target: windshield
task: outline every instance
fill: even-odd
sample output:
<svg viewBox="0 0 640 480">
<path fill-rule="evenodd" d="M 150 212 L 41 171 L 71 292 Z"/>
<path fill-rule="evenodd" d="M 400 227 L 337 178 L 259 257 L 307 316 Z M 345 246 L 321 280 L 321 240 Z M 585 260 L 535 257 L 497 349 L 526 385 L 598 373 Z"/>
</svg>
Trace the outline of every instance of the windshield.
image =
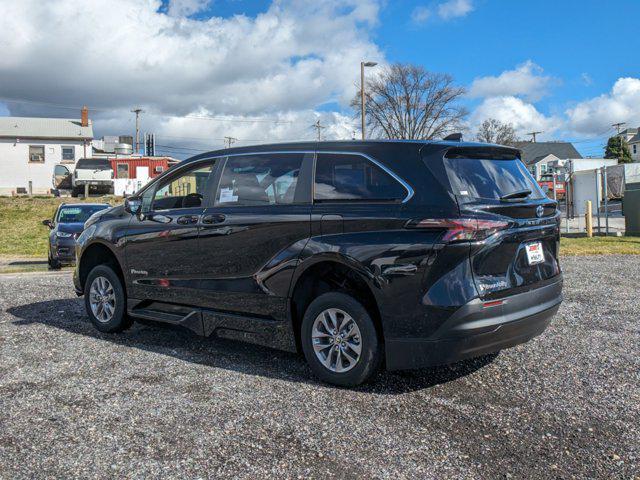
<svg viewBox="0 0 640 480">
<path fill-rule="evenodd" d="M 107 205 L 94 205 L 90 206 L 73 206 L 63 207 L 59 210 L 57 220 L 56 218 L 57 223 L 84 223 L 90 216 L 99 211 L 100 211 L 110 207 Z"/>
<path fill-rule="evenodd" d="M 543 198 L 544 194 L 519 159 L 505 160 L 456 158 L 444 158 L 448 177 L 455 194 L 474 198 L 499 199 L 515 192 L 532 191 L 527 197 L 536 199 Z"/>
<path fill-rule="evenodd" d="M 111 169 L 111 164 L 108 159 L 88 158 L 84 158 L 86 159 L 81 159 L 77 161 L 76 169 L 93 169 L 100 170 Z"/>
</svg>

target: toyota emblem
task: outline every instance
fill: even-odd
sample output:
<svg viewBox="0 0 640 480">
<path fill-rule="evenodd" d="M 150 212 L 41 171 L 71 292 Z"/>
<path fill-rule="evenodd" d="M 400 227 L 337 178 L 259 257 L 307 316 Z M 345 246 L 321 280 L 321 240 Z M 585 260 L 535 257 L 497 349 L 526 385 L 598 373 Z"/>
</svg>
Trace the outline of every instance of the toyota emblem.
<svg viewBox="0 0 640 480">
<path fill-rule="evenodd" d="M 538 218 L 541 218 L 543 216 L 544 212 L 544 207 L 541 205 L 539 205 L 536 209 L 536 214 Z"/>
</svg>

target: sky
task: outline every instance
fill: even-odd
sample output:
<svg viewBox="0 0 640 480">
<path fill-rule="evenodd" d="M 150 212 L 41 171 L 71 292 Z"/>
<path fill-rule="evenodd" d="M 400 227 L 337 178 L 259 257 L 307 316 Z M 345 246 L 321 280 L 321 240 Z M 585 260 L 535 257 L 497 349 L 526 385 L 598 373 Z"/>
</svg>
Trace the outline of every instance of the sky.
<svg viewBox="0 0 640 480">
<path fill-rule="evenodd" d="M 461 102 L 470 110 L 464 138 L 472 139 L 479 124 L 488 117 L 512 123 L 522 139 L 530 131 L 542 131 L 537 140 L 571 140 L 583 155 L 600 156 L 607 138 L 615 131 L 611 124 L 625 121 L 629 127 L 640 127 L 640 70 L 634 54 L 640 50 L 637 20 L 640 16 L 640 0 L 596 1 L 435 0 L 431 1 L 351 0 L 277 0 L 270 2 L 223 0 L 0 0 L 0 115 L 78 118 L 81 105 L 88 105 L 96 136 L 133 133 L 135 121 L 131 108 L 142 107 L 141 132 L 155 132 L 159 152 L 181 158 L 223 146 L 226 135 L 236 138 L 236 145 L 313 139 L 317 133 L 311 124 L 321 121 L 323 139 L 347 139 L 359 136 L 358 119 L 349 106 L 359 83 L 359 65 L 362 60 L 378 62 L 378 66 L 366 70 L 370 76 L 394 62 L 419 64 L 432 71 L 450 74 L 467 91 Z"/>
</svg>

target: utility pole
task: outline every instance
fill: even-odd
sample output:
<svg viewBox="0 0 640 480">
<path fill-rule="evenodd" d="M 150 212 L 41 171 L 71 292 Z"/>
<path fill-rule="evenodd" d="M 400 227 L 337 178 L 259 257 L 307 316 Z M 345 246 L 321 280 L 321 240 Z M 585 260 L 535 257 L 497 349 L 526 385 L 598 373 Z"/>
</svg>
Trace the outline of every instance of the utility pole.
<svg viewBox="0 0 640 480">
<path fill-rule="evenodd" d="M 534 131 L 532 132 L 526 133 L 526 135 L 531 135 L 532 137 L 532 142 L 535 143 L 536 141 L 536 135 L 543 133 L 542 131 Z"/>
<path fill-rule="evenodd" d="M 621 127 L 627 123 L 625 122 L 620 122 L 612 124 L 612 128 L 613 127 L 617 128 L 617 135 L 620 139 L 620 145 L 619 156 L 620 154 L 619 161 L 621 162 L 623 155 L 623 148 L 624 144 L 623 140 L 620 136 Z M 608 233 L 608 227 L 607 229 L 607 235 Z M 605 174 L 606 176 L 606 171 Z"/>
<path fill-rule="evenodd" d="M 612 127 L 616 127 L 617 129 L 617 135 L 621 134 L 620 133 L 621 127 L 627 123 L 625 122 L 618 122 L 620 123 L 616 123 L 612 124 Z"/>
<path fill-rule="evenodd" d="M 365 141 L 365 122 L 366 124 L 365 117 L 365 86 L 364 71 L 365 67 L 373 67 L 378 64 L 375 62 L 361 62 L 360 67 L 361 65 L 361 122 L 362 140 Z"/>
<path fill-rule="evenodd" d="M 312 126 L 313 129 L 314 127 L 317 131 L 317 141 L 320 142 L 321 140 L 321 130 L 327 128 L 320 124 L 320 120 L 318 119 Z"/>
<path fill-rule="evenodd" d="M 135 147 L 135 153 L 139 153 L 139 117 L 140 113 L 145 112 L 140 108 L 139 107 L 132 110 L 130 112 L 135 113 L 136 117 L 136 122 Z"/>
<path fill-rule="evenodd" d="M 225 142 L 225 148 L 231 148 L 231 147 L 238 139 L 234 137 L 229 136 L 225 136 L 224 138 Z"/>
</svg>

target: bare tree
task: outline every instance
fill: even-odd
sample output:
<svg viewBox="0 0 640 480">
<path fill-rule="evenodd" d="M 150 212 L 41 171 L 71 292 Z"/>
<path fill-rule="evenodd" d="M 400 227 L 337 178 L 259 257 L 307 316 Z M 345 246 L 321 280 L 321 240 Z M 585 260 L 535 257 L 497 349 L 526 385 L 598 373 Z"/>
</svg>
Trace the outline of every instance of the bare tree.
<svg viewBox="0 0 640 480">
<path fill-rule="evenodd" d="M 409 64 L 393 64 L 383 69 L 378 75 L 367 80 L 365 89 L 367 130 L 373 137 L 393 139 L 431 139 L 443 137 L 450 133 L 463 130 L 462 122 L 468 113 L 464 107 L 457 105 L 457 101 L 464 95 L 465 90 L 454 85 L 451 75 L 429 72 L 422 67 Z M 360 91 L 350 104 L 360 114 Z"/>
<path fill-rule="evenodd" d="M 518 139 L 513 126 L 511 123 L 504 123 L 494 118 L 490 118 L 483 121 L 476 135 L 476 139 L 481 142 L 505 145 L 514 145 L 518 140 Z"/>
</svg>

